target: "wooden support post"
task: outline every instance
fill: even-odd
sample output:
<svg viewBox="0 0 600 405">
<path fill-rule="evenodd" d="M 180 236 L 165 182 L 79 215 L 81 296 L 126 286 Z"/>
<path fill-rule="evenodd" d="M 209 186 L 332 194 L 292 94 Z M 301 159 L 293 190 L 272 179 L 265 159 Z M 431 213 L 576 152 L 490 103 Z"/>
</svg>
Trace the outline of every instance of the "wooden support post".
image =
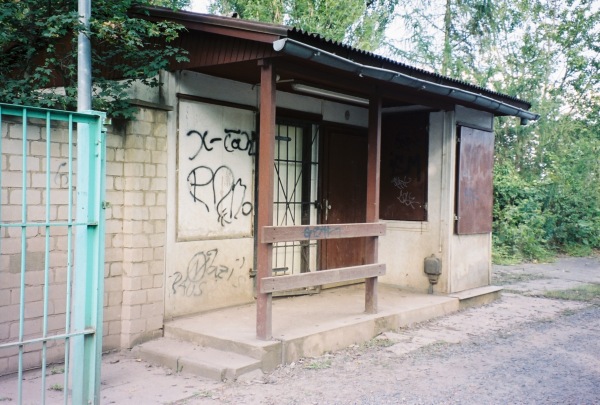
<svg viewBox="0 0 600 405">
<path fill-rule="evenodd" d="M 258 163 L 258 169 L 257 224 L 256 228 L 258 233 L 257 256 L 257 318 L 256 331 L 258 339 L 267 340 L 272 339 L 272 293 L 262 293 L 262 282 L 263 278 L 272 276 L 272 243 L 262 243 L 264 226 L 272 226 L 273 222 L 274 158 L 274 143 L 276 126 L 276 84 L 274 67 L 270 61 L 263 60 L 259 62 L 261 69 L 260 108 L 260 125 Z"/>
<path fill-rule="evenodd" d="M 381 139 L 381 98 L 377 96 L 370 100 L 369 108 L 369 112 L 367 176 L 367 199 L 366 222 L 371 223 L 379 222 L 380 169 Z M 372 277 L 365 280 L 365 312 L 370 313 L 376 313 L 378 300 L 377 283 L 377 277 Z M 367 247 L 367 251 L 368 263 L 378 263 L 378 237 L 368 238 Z"/>
</svg>

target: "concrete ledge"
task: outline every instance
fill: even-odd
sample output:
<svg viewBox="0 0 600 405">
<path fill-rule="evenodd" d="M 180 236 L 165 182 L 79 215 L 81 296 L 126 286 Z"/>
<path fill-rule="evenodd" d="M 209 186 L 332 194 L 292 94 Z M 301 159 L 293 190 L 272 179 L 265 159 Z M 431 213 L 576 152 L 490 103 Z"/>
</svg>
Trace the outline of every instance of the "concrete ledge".
<svg viewBox="0 0 600 405">
<path fill-rule="evenodd" d="M 458 298 L 459 300 L 459 308 L 461 309 L 488 304 L 500 298 L 501 296 L 502 287 L 494 286 L 484 286 L 486 287 L 481 287 L 448 294 L 449 297 Z"/>
<path fill-rule="evenodd" d="M 281 342 L 277 341 L 262 341 L 245 337 L 241 334 L 232 336 L 227 334 L 223 336 L 216 336 L 212 334 L 216 331 L 204 332 L 208 329 L 201 323 L 188 322 L 186 317 L 178 320 L 165 324 L 164 329 L 165 337 L 180 340 L 204 347 L 211 347 L 222 351 L 235 353 L 241 355 L 247 356 L 260 361 L 262 371 L 267 372 L 271 371 L 281 364 L 282 350 Z M 226 328 L 216 328 L 217 332 L 222 331 Z M 220 323 L 215 323 L 215 325 L 223 325 Z M 234 321 L 229 325 L 235 325 Z"/>
<path fill-rule="evenodd" d="M 215 380 L 234 380 L 241 375 L 261 368 L 261 361 L 245 356 L 208 347 L 202 347 L 191 343 L 165 338 L 161 338 L 135 347 L 133 353 L 146 361 L 167 367 L 177 372 L 186 372 Z"/>
</svg>

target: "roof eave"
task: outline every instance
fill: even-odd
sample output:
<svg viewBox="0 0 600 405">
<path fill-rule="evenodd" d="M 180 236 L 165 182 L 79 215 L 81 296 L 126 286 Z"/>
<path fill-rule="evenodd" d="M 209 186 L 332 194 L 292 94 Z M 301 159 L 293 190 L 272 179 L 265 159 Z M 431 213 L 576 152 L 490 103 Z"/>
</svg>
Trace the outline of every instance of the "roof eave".
<svg viewBox="0 0 600 405">
<path fill-rule="evenodd" d="M 492 113 L 497 116 L 512 116 L 520 118 L 523 123 L 539 119 L 540 115 L 515 106 L 490 96 L 451 86 L 441 84 L 414 77 L 397 71 L 362 64 L 295 40 L 288 38 L 283 38 L 273 42 L 273 47 L 276 52 L 310 61 L 347 72 L 354 73 L 358 76 L 371 78 L 380 81 L 392 83 L 433 95 L 448 98 L 461 105 L 471 105 Z"/>
</svg>

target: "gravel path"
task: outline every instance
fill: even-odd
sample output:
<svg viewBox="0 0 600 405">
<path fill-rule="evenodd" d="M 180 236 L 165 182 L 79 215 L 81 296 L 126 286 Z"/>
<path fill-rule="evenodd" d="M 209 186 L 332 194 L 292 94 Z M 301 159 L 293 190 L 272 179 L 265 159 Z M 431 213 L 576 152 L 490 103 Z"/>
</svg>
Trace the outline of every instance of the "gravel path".
<svg viewBox="0 0 600 405">
<path fill-rule="evenodd" d="M 177 404 L 448 404 L 600 404 L 600 302 L 598 298 L 582 302 L 544 298 L 544 292 L 551 290 L 564 290 L 596 282 L 600 276 L 600 260 L 581 259 L 579 268 L 576 259 L 570 259 L 562 268 L 560 262 L 550 265 L 553 272 L 542 272 L 521 266 L 497 268 L 496 284 L 504 284 L 507 291 L 500 300 L 485 306 L 471 309 L 383 335 L 361 347 L 355 346 L 336 353 L 282 367 L 271 374 L 251 381 L 224 384 L 202 392 Z"/>
</svg>

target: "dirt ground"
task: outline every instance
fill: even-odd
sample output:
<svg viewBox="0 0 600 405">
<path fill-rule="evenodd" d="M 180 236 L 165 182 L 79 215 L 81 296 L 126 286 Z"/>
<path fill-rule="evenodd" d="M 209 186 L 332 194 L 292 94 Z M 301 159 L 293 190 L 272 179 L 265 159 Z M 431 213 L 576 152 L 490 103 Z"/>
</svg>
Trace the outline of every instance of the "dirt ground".
<svg viewBox="0 0 600 405">
<path fill-rule="evenodd" d="M 422 404 L 600 404 L 600 287 L 600 257 L 587 258 L 563 258 L 549 264 L 529 264 L 513 266 L 494 266 L 494 284 L 505 288 L 500 300 L 482 307 L 467 309 L 451 315 L 383 334 L 366 344 L 284 366 L 267 375 L 257 372 L 234 382 L 215 382 L 153 366 L 134 358 L 126 351 L 106 355 L 103 360 L 102 404 Z M 566 291 L 580 287 L 586 288 L 591 295 L 563 295 L 560 299 L 548 297 L 549 292 Z M 0 381 L 0 404 L 13 401 L 6 381 Z M 23 383 L 27 392 L 40 378 L 32 372 Z M 59 398 L 63 393 L 49 392 L 47 404 Z M 58 374 L 48 376 L 48 386 L 63 378 Z"/>
</svg>

